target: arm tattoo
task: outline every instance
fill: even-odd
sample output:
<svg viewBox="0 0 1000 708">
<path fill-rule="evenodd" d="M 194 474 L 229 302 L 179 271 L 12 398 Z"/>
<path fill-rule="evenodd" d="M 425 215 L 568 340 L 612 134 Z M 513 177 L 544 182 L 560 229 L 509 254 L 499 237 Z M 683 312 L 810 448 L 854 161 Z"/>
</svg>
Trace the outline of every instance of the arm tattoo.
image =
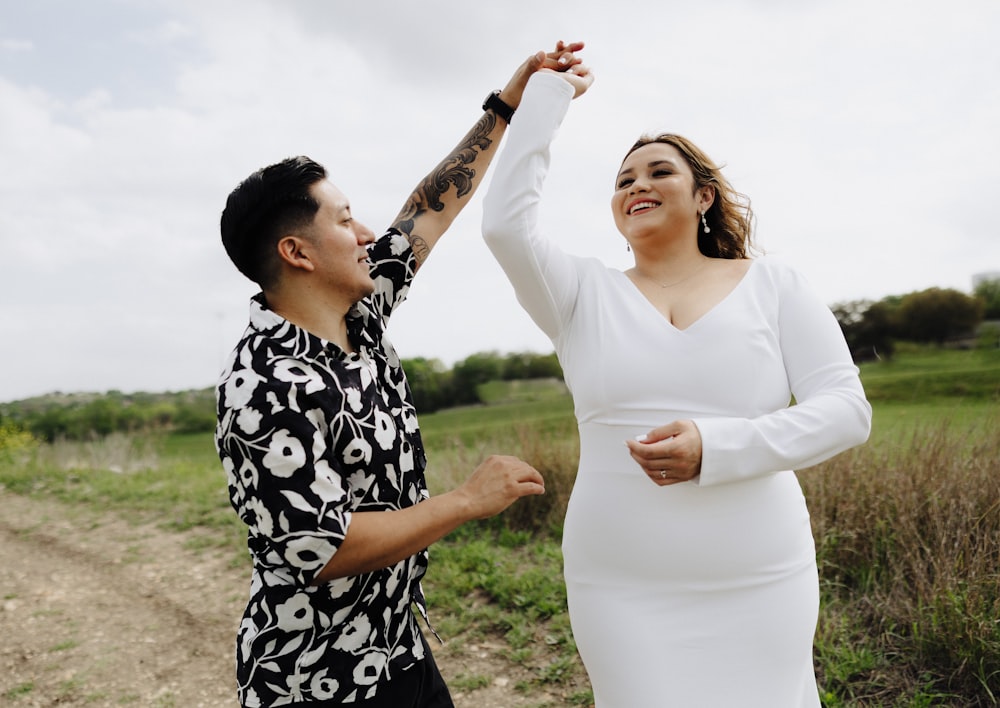
<svg viewBox="0 0 1000 708">
<path fill-rule="evenodd" d="M 407 236 L 419 263 L 425 258 L 430 250 L 423 238 L 413 233 L 416 218 L 431 210 L 439 212 L 446 208 L 442 198 L 454 185 L 457 200 L 472 192 L 477 172 L 473 166 L 481 153 L 492 145 L 492 140 L 488 137 L 495 127 L 497 118 L 491 111 L 487 111 L 457 147 L 429 174 L 409 197 L 393 226 Z"/>
<path fill-rule="evenodd" d="M 418 264 L 424 262 L 429 254 L 430 250 L 429 246 L 421 236 L 407 233 L 407 236 L 412 250 Z"/>
</svg>

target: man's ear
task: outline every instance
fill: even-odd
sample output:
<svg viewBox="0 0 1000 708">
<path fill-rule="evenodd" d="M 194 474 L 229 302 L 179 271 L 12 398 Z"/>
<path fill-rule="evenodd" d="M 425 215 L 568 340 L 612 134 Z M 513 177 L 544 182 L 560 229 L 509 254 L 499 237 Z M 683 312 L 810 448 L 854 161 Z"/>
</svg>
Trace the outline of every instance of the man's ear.
<svg viewBox="0 0 1000 708">
<path fill-rule="evenodd" d="M 302 269 L 311 273 L 315 269 L 315 265 L 310 256 L 311 250 L 309 241 L 297 235 L 288 235 L 281 238 L 277 244 L 277 250 L 280 260 L 289 267 Z"/>
</svg>

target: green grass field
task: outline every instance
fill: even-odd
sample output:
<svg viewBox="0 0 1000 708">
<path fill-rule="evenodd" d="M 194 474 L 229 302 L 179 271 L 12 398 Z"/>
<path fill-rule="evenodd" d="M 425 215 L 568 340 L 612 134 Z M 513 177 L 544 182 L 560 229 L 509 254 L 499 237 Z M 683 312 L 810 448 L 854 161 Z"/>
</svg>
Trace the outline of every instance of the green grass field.
<svg viewBox="0 0 1000 708">
<path fill-rule="evenodd" d="M 817 670 L 825 706 L 996 706 L 1000 696 L 1000 427 L 1000 358 L 977 352 L 903 351 L 894 362 L 865 364 L 862 375 L 875 409 L 872 439 L 866 446 L 799 474 L 812 512 L 822 578 L 823 602 L 816 644 Z M 566 617 L 559 545 L 561 521 L 575 471 L 576 432 L 570 399 L 558 385 L 490 384 L 487 405 L 441 411 L 420 417 L 429 456 L 428 480 L 433 493 L 454 486 L 489 452 L 522 455 L 546 475 L 548 494 L 517 503 L 500 518 L 467 526 L 435 546 L 425 587 L 441 633 L 466 638 L 503 636 L 509 658 L 531 668 L 534 678 L 522 687 L 526 692 L 541 684 L 565 686 L 571 704 L 588 705 L 592 701 Z M 209 433 L 148 438 L 113 436 L 99 442 L 44 445 L 0 444 L 0 484 L 17 493 L 42 495 L 160 521 L 168 529 L 198 529 L 203 542 L 232 549 L 234 563 L 247 563 L 243 529 L 229 506 L 223 475 Z"/>
<path fill-rule="evenodd" d="M 930 402 L 943 401 L 960 404 L 976 401 L 991 402 L 1000 401 L 1000 350 L 980 351 L 946 350 L 905 347 L 894 359 L 888 362 L 866 363 L 861 366 L 861 374 L 869 399 L 879 403 L 909 403 L 922 405 Z"/>
</svg>

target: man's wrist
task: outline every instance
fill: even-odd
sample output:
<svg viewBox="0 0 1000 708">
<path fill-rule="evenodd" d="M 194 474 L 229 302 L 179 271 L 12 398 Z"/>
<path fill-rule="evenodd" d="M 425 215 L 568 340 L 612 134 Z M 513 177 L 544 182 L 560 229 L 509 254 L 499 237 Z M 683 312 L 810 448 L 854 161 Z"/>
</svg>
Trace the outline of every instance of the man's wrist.
<svg viewBox="0 0 1000 708">
<path fill-rule="evenodd" d="M 488 95 L 485 100 L 482 107 L 484 111 L 491 110 L 508 124 L 511 122 L 515 109 L 505 102 L 500 96 L 500 90 L 495 90 Z"/>
</svg>

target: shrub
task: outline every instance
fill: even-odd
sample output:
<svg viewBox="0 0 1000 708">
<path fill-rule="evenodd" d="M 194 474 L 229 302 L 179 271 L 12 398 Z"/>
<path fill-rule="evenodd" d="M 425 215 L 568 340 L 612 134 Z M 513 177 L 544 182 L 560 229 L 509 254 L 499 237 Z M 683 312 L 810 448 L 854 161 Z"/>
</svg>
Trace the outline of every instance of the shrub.
<svg viewBox="0 0 1000 708">
<path fill-rule="evenodd" d="M 0 420 L 0 460 L 9 463 L 16 462 L 29 455 L 38 447 L 39 442 L 36 437 L 15 423 L 8 421 Z"/>
</svg>

